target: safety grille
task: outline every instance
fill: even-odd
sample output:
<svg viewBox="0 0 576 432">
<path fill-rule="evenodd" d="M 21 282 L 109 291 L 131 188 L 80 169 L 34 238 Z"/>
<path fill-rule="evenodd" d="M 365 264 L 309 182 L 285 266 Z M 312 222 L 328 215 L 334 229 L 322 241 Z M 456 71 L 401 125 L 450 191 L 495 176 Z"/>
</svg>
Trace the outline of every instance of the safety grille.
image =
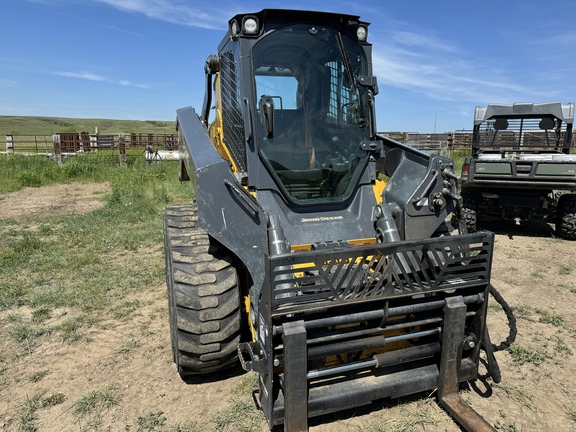
<svg viewBox="0 0 576 432">
<path fill-rule="evenodd" d="M 321 307 L 324 302 L 329 304 L 359 302 L 381 298 L 391 298 L 430 292 L 484 286 L 489 283 L 494 234 L 482 232 L 474 234 L 395 243 L 347 247 L 331 250 L 294 253 L 270 257 L 269 262 L 273 310 L 279 312 Z"/>
<path fill-rule="evenodd" d="M 223 140 L 239 170 L 240 171 L 246 171 L 246 149 L 244 143 L 244 130 L 241 107 L 240 82 L 239 78 L 236 72 L 236 66 L 233 52 L 220 53 L 221 96 L 222 102 L 223 130 Z"/>
<path fill-rule="evenodd" d="M 478 129 L 478 146 L 483 149 L 507 149 L 511 150 L 528 149 L 543 149 L 554 150 L 559 147 L 562 147 L 566 138 L 566 124 L 557 119 L 546 118 L 518 119 L 512 119 L 498 118 L 496 119 L 491 119 L 481 124 Z"/>
</svg>

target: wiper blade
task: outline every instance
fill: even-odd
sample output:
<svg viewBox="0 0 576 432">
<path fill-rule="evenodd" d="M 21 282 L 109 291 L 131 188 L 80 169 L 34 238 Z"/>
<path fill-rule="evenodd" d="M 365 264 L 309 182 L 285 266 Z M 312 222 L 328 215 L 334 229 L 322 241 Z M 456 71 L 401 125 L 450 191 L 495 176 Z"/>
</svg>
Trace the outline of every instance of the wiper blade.
<svg viewBox="0 0 576 432">
<path fill-rule="evenodd" d="M 360 95 L 357 86 L 349 56 L 345 48 L 341 33 L 339 31 L 336 36 L 339 48 L 340 53 L 348 80 L 349 81 L 353 97 L 356 98 L 359 114 L 359 119 L 358 117 L 359 124 L 366 125 L 366 120 L 363 114 L 363 106 L 361 102 Z"/>
<path fill-rule="evenodd" d="M 353 74 L 352 69 L 351 63 L 343 42 L 341 33 L 339 31 L 337 34 L 337 40 L 341 56 L 343 60 L 345 71 L 350 84 L 352 90 L 355 95 L 357 94 L 357 90 L 356 85 Z"/>
</svg>

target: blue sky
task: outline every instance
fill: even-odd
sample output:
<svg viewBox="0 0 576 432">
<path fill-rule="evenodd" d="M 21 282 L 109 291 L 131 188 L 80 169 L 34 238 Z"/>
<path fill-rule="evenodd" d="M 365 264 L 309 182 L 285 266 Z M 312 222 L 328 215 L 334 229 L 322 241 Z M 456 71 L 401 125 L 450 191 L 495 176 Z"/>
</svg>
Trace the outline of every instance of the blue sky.
<svg viewBox="0 0 576 432">
<path fill-rule="evenodd" d="M 204 89 L 204 63 L 208 55 L 214 54 L 227 28 L 227 20 L 239 12 L 255 12 L 265 8 L 283 8 L 321 10 L 359 15 L 370 23 L 369 40 L 374 46 L 374 71 L 378 78 L 377 119 L 379 131 L 443 132 L 471 128 L 474 106 L 490 103 L 576 101 L 576 24 L 576 2 L 569 0 L 550 2 L 530 0 L 487 0 L 476 2 L 461 0 L 411 1 L 383 0 L 347 1 L 254 0 L 250 2 L 214 0 L 2 0 L 0 7 L 1 26 L 0 59 L 0 115 L 12 115 L 153 120 L 174 120 L 176 108 L 190 105 L 200 110 Z"/>
</svg>

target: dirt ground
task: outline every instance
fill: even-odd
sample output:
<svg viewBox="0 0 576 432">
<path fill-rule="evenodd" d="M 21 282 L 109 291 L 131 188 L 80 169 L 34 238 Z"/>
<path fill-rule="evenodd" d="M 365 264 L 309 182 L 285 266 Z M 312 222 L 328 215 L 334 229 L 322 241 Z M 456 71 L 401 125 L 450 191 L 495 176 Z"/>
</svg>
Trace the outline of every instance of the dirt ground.
<svg viewBox="0 0 576 432">
<path fill-rule="evenodd" d="M 232 406 L 247 375 L 235 370 L 216 378 L 195 378 L 185 383 L 177 374 L 171 358 L 165 285 L 159 282 L 158 286 L 143 286 L 138 294 L 139 308 L 129 315 L 84 329 L 82 340 L 67 344 L 55 335 L 41 336 L 27 353 L 7 333 L 7 313 L 31 314 L 25 309 L 0 312 L 0 352 L 4 360 L 0 365 L 0 430 L 17 431 L 22 423 L 23 407 L 38 394 L 44 402 L 36 411 L 32 430 L 49 431 L 226 430 L 251 430 L 238 425 L 215 424 L 214 419 Z M 518 227 L 505 223 L 496 223 L 485 226 L 496 233 L 495 253 L 492 274 L 493 285 L 516 311 L 518 335 L 515 344 L 521 349 L 513 355 L 505 350 L 495 353 L 503 373 L 501 384 L 479 380 L 461 393 L 462 397 L 500 431 L 563 431 L 576 430 L 576 324 L 576 243 L 556 239 L 549 224 L 530 222 Z M 427 394 L 409 398 L 385 402 L 366 408 L 312 421 L 310 430 L 315 432 L 340 431 L 460 431 L 458 427 Z M 43 215 L 91 211 L 102 204 L 94 194 L 105 191 L 109 186 L 72 184 L 25 190 L 0 196 L 0 218 L 24 216 L 33 219 Z M 117 399 L 110 407 L 96 408 L 83 417 L 73 410 L 77 401 L 90 390 L 97 391 L 112 389 Z M 508 335 L 503 312 L 491 301 L 489 319 L 492 341 L 497 344 Z M 157 265 L 163 265 L 162 248 L 158 248 L 151 252 L 157 255 Z M 266 430 L 265 422 L 259 420 L 260 430 Z M 61 403 L 48 403 L 58 397 Z"/>
<path fill-rule="evenodd" d="M 49 215 L 80 214 L 95 210 L 104 205 L 103 201 L 97 199 L 98 195 L 108 191 L 109 187 L 108 183 L 73 183 L 35 188 L 29 187 L 16 192 L 0 196 L 0 219 L 19 219 L 23 217 L 27 219 L 37 219 Z"/>
</svg>

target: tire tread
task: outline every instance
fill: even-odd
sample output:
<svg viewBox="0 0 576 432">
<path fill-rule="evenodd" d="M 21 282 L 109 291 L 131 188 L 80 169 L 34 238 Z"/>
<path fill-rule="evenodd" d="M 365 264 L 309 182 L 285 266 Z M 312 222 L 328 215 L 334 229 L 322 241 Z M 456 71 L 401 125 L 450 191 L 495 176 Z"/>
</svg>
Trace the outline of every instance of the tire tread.
<svg viewBox="0 0 576 432">
<path fill-rule="evenodd" d="M 237 361 L 237 346 L 240 339 L 241 326 L 240 321 L 241 307 L 237 272 L 233 264 L 233 257 L 222 246 L 218 244 L 202 229 L 197 226 L 198 219 L 196 204 L 170 205 L 165 211 L 164 225 L 170 321 L 173 357 L 181 375 L 212 373 L 234 365 Z"/>
</svg>

